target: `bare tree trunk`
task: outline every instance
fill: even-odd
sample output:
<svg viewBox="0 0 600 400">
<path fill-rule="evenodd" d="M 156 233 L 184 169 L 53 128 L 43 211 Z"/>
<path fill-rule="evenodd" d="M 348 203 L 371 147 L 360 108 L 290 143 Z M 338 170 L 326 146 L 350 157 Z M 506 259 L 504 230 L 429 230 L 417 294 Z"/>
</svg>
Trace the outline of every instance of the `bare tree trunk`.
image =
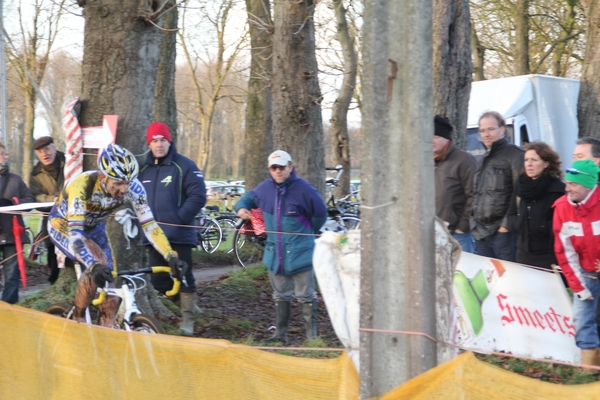
<svg viewBox="0 0 600 400">
<path fill-rule="evenodd" d="M 271 89 L 272 59 L 272 45 L 273 23 L 270 13 L 270 0 L 246 0 L 246 5 L 249 24 L 249 31 L 251 39 L 251 58 L 250 75 L 248 83 L 248 94 L 246 108 L 245 141 L 245 185 L 247 189 L 252 189 L 269 176 L 265 167 L 268 154 L 273 150 L 272 139 L 272 93 Z"/>
<path fill-rule="evenodd" d="M 529 0 L 517 0 L 515 4 L 515 11 L 514 15 L 515 27 L 515 75 L 525 75 L 530 74 L 529 55 Z"/>
<path fill-rule="evenodd" d="M 350 147 L 347 122 L 347 117 L 348 111 L 353 95 L 356 82 L 357 64 L 356 54 L 354 48 L 354 39 L 350 36 L 346 18 L 346 11 L 341 0 L 333 0 L 333 4 L 337 23 L 337 32 L 336 37 L 342 48 L 344 64 L 343 67 L 344 76 L 339 91 L 338 97 L 333 104 L 330 129 L 333 153 L 333 160 L 336 165 L 338 164 L 343 166 L 345 172 L 341 177 L 340 184 L 335 190 L 335 194 L 338 198 L 350 193 L 351 168 Z"/>
<path fill-rule="evenodd" d="M 155 100 L 153 110 L 153 121 L 159 121 L 165 123 L 169 128 L 174 142 L 179 143 L 177 140 L 177 109 L 175 91 L 175 73 L 176 47 L 178 14 L 175 0 L 169 0 L 165 6 L 166 12 L 162 19 L 162 28 L 165 29 L 162 33 L 162 41 L 160 47 L 160 53 L 155 91 Z"/>
<path fill-rule="evenodd" d="M 574 27 L 576 23 L 576 15 L 575 6 L 578 0 L 568 0 L 564 2 L 567 9 L 564 25 L 564 29 L 561 33 L 558 44 L 557 44 L 553 53 L 553 60 L 552 67 L 554 76 L 564 77 L 566 73 L 566 66 L 564 69 L 562 63 L 562 58 L 565 54 L 568 42 L 566 39 L 572 35 Z"/>
<path fill-rule="evenodd" d="M 29 85 L 25 93 L 25 115 L 23 135 L 23 150 L 24 148 L 21 175 L 26 182 L 29 183 L 30 175 L 33 165 L 33 148 L 32 150 L 34 128 L 36 95 L 33 86 Z"/>
<path fill-rule="evenodd" d="M 474 75 L 473 80 L 478 81 L 485 80 L 484 69 L 484 61 L 485 49 L 482 45 L 478 38 L 477 34 L 473 25 L 471 25 L 471 42 L 473 58 L 473 71 Z"/>
<path fill-rule="evenodd" d="M 454 140 L 457 145 L 462 148 L 466 148 L 466 131 L 468 111 L 468 105 L 472 80 L 471 31 L 469 4 L 468 0 L 433 0 L 433 53 L 434 113 L 448 117 L 455 129 Z"/>
<path fill-rule="evenodd" d="M 273 140 L 274 148 L 286 150 L 292 155 L 298 174 L 310 182 L 323 194 L 325 187 L 325 173 L 322 118 L 320 105 L 322 98 L 318 81 L 318 69 L 315 52 L 315 38 L 313 17 L 315 4 L 313 0 L 302 0 L 297 2 L 276 2 L 274 8 L 274 18 L 275 28 L 273 40 L 273 55 L 274 59 L 272 84 L 273 96 Z"/>
<path fill-rule="evenodd" d="M 600 137 L 600 133 L 597 128 L 600 124 L 600 66 L 597 60 L 600 59 L 600 9 L 596 0 L 580 0 L 584 9 L 587 21 L 587 30 L 586 34 L 587 38 L 586 51 L 584 60 L 578 104 L 579 137 L 587 136 Z"/>
</svg>

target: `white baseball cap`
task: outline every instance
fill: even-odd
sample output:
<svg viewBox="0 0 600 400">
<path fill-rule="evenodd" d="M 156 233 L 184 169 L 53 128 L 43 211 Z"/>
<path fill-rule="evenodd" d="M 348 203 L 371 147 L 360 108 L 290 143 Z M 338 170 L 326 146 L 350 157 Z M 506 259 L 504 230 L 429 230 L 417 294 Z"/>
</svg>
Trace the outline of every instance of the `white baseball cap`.
<svg viewBox="0 0 600 400">
<path fill-rule="evenodd" d="M 285 151 L 281 150 L 277 150 L 275 151 L 269 155 L 268 160 L 268 167 L 272 166 L 273 165 L 279 165 L 284 166 L 293 161 L 290 155 Z"/>
</svg>

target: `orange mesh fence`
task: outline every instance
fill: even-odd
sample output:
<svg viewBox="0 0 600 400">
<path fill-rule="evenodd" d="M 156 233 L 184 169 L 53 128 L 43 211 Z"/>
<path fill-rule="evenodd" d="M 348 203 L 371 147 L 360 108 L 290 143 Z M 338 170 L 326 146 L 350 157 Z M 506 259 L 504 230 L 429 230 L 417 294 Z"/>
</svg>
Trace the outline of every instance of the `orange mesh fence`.
<svg viewBox="0 0 600 400">
<path fill-rule="evenodd" d="M 479 400 L 531 399 L 560 400 L 568 398 L 575 399 L 598 399 L 600 391 L 600 382 L 580 385 L 562 385 L 545 382 L 522 376 L 478 360 L 471 352 L 467 352 L 452 360 L 426 372 L 414 378 L 383 396 L 381 400 L 408 399 Z"/>
<path fill-rule="evenodd" d="M 17 306 L 0 303 L 0 399 L 104 399 L 108 398 L 201 399 L 349 399 L 358 398 L 358 373 L 345 353 L 334 359 L 308 359 L 275 354 L 222 340 L 197 339 L 173 336 L 132 333 L 78 323 Z"/>
</svg>

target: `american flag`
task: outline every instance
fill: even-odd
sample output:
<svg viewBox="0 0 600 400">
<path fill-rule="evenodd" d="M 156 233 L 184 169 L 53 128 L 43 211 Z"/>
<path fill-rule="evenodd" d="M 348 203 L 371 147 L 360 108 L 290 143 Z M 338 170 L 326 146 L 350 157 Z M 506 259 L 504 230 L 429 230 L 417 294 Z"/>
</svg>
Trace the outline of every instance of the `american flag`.
<svg viewBox="0 0 600 400">
<path fill-rule="evenodd" d="M 79 98 L 74 98 L 76 99 L 67 105 L 64 116 L 63 121 L 66 137 L 66 163 L 64 169 L 64 174 L 65 182 L 74 176 L 80 174 L 83 169 L 83 145 L 81 128 L 79 122 L 76 107 L 79 102 Z"/>
</svg>

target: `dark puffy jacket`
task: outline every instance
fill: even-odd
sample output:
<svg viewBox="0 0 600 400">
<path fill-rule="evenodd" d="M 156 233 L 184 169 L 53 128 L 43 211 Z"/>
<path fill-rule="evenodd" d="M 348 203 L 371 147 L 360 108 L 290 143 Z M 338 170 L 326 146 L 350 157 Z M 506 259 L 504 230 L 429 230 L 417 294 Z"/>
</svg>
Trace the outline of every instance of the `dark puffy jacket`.
<svg viewBox="0 0 600 400">
<path fill-rule="evenodd" d="M 517 212 L 515 186 L 516 181 L 524 166 L 524 151 L 518 147 L 509 143 L 505 137 L 493 143 L 490 149 L 479 162 L 478 168 L 475 177 L 473 208 L 473 221 L 472 232 L 475 239 L 480 240 L 496 232 L 501 226 L 513 233 L 517 231 Z"/>
<path fill-rule="evenodd" d="M 31 172 L 30 186 L 32 194 L 34 195 L 37 202 L 53 202 L 59 195 L 64 185 L 64 175 L 65 155 L 63 152 L 57 151 L 55 160 L 56 166 L 59 170 L 58 179 L 54 179 L 43 167 L 42 163 L 38 162 Z"/>
<path fill-rule="evenodd" d="M 172 143 L 168 154 L 156 165 L 154 156 L 149 152 L 138 178 L 147 192 L 149 205 L 156 220 L 168 238 L 170 243 L 195 246 L 197 242 L 196 229 L 162 224 L 166 223 L 180 225 L 195 225 L 195 218 L 206 202 L 206 191 L 203 174 L 193 161 L 177 153 L 176 146 Z M 144 245 L 150 244 L 144 236 Z"/>
<path fill-rule="evenodd" d="M 477 166 L 477 162 L 473 156 L 465 151 L 459 148 L 451 141 L 449 147 L 443 159 L 435 162 L 435 182 L 436 204 L 436 215 L 450 225 L 448 227 L 451 232 L 458 229 L 464 232 L 470 232 L 470 222 L 473 194 L 473 179 Z"/>
<path fill-rule="evenodd" d="M 242 208 L 250 209 L 259 208 L 263 211 L 268 236 L 263 261 L 264 265 L 274 274 L 290 275 L 312 269 L 312 259 L 315 242 L 315 235 L 326 221 L 327 211 L 324 201 L 318 191 L 308 182 L 298 177 L 293 169 L 289 178 L 279 186 L 271 177 L 264 181 L 254 189 L 246 193 L 236 204 L 236 211 Z M 297 233 L 301 235 L 285 234 L 278 234 L 277 232 Z"/>
<path fill-rule="evenodd" d="M 519 203 L 518 228 L 519 237 L 517 248 L 517 262 L 540 267 L 550 268 L 552 264 L 556 264 L 557 262 L 554 250 L 554 236 L 552 230 L 552 226 L 554 210 L 552 206 L 556 200 L 565 194 L 565 184 L 559 178 L 554 178 L 550 184 L 543 197 L 537 200 L 529 200 L 521 199 Z"/>
<path fill-rule="evenodd" d="M 14 204 L 12 197 L 18 197 L 19 204 L 26 203 L 31 203 L 35 201 L 33 196 L 20 176 L 12 173 L 0 174 L 0 206 L 9 206 Z M 15 243 L 12 230 L 13 226 L 13 214 L 5 213 L 0 213 L 0 245 L 11 244 Z M 27 237 L 24 233 L 21 237 L 22 243 L 30 243 Z M 22 216 L 18 214 L 18 222 L 24 227 Z"/>
</svg>

